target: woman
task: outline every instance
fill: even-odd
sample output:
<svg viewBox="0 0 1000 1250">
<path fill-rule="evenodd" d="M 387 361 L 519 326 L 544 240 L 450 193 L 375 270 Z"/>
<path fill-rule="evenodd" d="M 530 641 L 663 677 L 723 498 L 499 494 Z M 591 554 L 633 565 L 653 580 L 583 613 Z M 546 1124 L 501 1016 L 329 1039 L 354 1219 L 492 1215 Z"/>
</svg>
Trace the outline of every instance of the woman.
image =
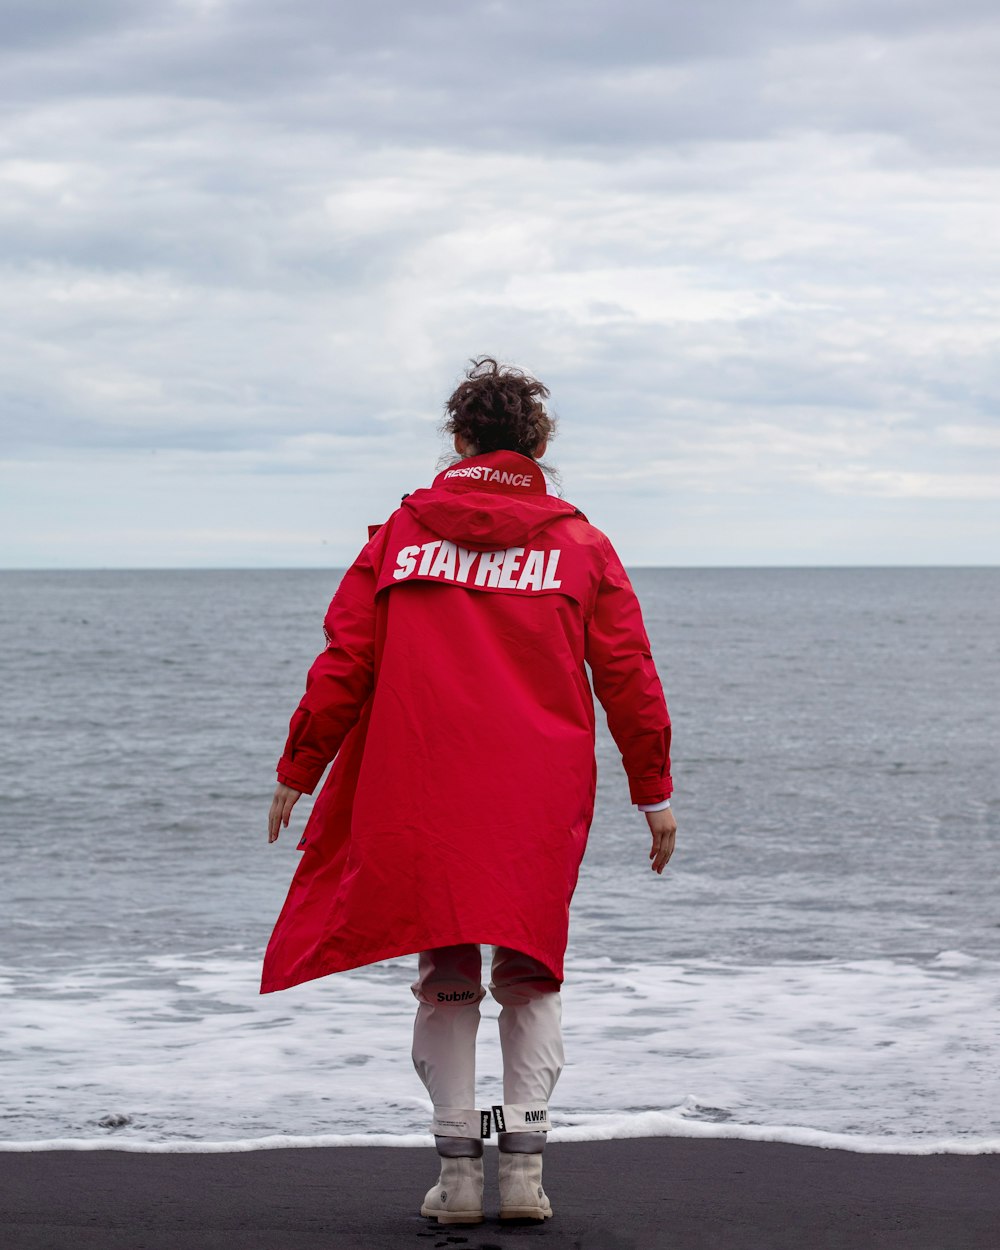
<svg viewBox="0 0 1000 1250">
<path fill-rule="evenodd" d="M 676 825 L 670 809 L 670 720 L 634 593 L 610 541 L 570 504 L 548 492 L 538 463 L 554 430 L 542 383 L 489 357 L 476 361 L 447 403 L 447 428 L 460 459 L 409 496 L 370 540 L 341 582 L 325 619 L 327 646 L 310 670 L 304 697 L 293 716 L 269 818 L 269 842 L 277 838 L 301 792 L 311 793 L 331 760 L 335 762 L 298 845 L 305 850 L 265 955 L 261 993 L 380 960 L 419 952 L 412 1058 L 433 1103 L 433 1129 L 441 1170 L 420 1211 L 442 1223 L 476 1223 L 483 1219 L 483 1137 L 499 1133 L 501 1219 L 544 1219 L 553 1213 L 540 1181 L 550 1095 L 563 1065 L 560 993 L 570 904 L 592 817 L 595 791 L 594 710 L 586 663 L 628 773 L 632 801 L 645 813 L 652 835 L 651 868 L 660 874 L 673 852 Z M 490 989 L 501 1005 L 499 1024 L 504 1066 L 503 1103 L 479 1112 L 475 1098 L 475 1042 L 483 996 L 480 943 L 493 947 Z"/>
</svg>

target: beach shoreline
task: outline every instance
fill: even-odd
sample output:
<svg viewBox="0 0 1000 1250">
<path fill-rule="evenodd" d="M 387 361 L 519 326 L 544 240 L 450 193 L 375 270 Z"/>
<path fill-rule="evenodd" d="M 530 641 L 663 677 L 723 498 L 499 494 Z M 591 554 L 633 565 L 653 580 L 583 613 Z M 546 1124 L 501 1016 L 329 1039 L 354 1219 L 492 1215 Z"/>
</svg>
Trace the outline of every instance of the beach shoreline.
<svg viewBox="0 0 1000 1250">
<path fill-rule="evenodd" d="M 437 1160 L 432 1148 L 374 1146 L 253 1150 L 228 1153 L 146 1153 L 111 1149 L 7 1151 L 0 1155 L 0 1242 L 9 1250 L 211 1250 L 235 1244 L 243 1250 L 380 1250 L 410 1241 L 486 1250 L 513 1245 L 526 1236 L 545 1236 L 548 1246 L 592 1250 L 788 1250 L 897 1247 L 901 1250 L 990 1250 L 1000 1243 L 1000 1154 L 891 1155 L 732 1139 L 646 1138 L 550 1144 L 545 1157 L 545 1182 L 556 1216 L 542 1225 L 506 1226 L 497 1221 L 496 1151 L 487 1152 L 486 1221 L 473 1228 L 444 1228 L 417 1214 L 424 1191 L 436 1180 Z"/>
</svg>

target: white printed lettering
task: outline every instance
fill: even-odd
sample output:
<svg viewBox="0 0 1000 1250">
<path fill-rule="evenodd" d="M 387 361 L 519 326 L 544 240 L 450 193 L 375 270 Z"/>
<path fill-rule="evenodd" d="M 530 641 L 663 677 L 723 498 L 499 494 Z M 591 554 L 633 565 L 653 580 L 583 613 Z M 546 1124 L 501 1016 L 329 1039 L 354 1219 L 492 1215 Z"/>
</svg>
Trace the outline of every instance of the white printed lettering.
<svg viewBox="0 0 1000 1250">
<path fill-rule="evenodd" d="M 402 547 L 397 555 L 397 566 L 393 573 L 393 577 L 398 580 L 407 577 L 412 574 L 416 565 L 416 556 L 420 550 L 418 545 Z"/>
<path fill-rule="evenodd" d="M 430 568 L 428 575 L 432 577 L 444 577 L 451 581 L 455 581 L 456 571 L 456 545 L 446 540 L 442 542 L 436 558 Z"/>
<path fill-rule="evenodd" d="M 441 544 L 441 539 L 423 544 L 420 550 L 424 553 L 422 557 L 418 571 L 418 575 L 423 576 L 427 574 L 435 551 Z"/>
<path fill-rule="evenodd" d="M 509 549 L 505 552 L 502 567 L 496 584 L 500 587 L 513 589 L 517 586 L 513 575 L 518 571 L 519 559 L 524 553 L 524 549 L 519 547 Z"/>
<path fill-rule="evenodd" d="M 475 585 L 480 586 L 486 585 L 496 587 L 503 560 L 506 552 L 502 550 L 490 552 L 481 552 L 479 564 L 476 572 Z"/>
<path fill-rule="evenodd" d="M 561 581 L 555 577 L 556 570 L 560 554 L 560 549 L 553 549 L 549 553 L 544 579 L 542 585 L 542 589 L 556 589 L 561 587 Z"/>
<path fill-rule="evenodd" d="M 530 550 L 525 561 L 515 589 L 522 590 L 527 589 L 540 590 L 542 586 L 545 556 L 544 551 Z"/>
<path fill-rule="evenodd" d="M 483 552 L 462 547 L 448 540 L 436 539 L 423 544 L 403 546 L 396 555 L 396 565 L 392 572 L 393 579 L 400 580 L 413 576 L 441 579 L 468 585 L 475 569 L 473 584 L 478 587 L 535 591 L 556 590 L 562 588 L 562 580 L 557 576 L 560 548 L 548 551 L 518 547 Z"/>
<path fill-rule="evenodd" d="M 446 480 L 454 478 L 466 478 L 477 481 L 494 482 L 504 485 L 516 486 L 524 488 L 530 487 L 532 478 L 530 474 L 494 469 L 487 466 L 477 466 L 456 467 L 446 470 L 443 476 Z"/>
<path fill-rule="evenodd" d="M 471 551 L 461 547 L 457 548 L 458 562 L 458 569 L 456 580 L 462 583 L 466 583 L 472 565 L 480 553 L 476 551 Z"/>
</svg>

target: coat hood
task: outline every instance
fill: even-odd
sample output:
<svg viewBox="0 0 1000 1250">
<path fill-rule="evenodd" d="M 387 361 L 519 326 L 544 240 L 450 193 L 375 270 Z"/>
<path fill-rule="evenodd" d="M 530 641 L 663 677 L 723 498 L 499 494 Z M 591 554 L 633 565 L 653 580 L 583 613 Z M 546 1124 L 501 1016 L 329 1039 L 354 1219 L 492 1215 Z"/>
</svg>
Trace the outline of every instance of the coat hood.
<svg viewBox="0 0 1000 1250">
<path fill-rule="evenodd" d="M 405 497 L 402 504 L 423 527 L 447 540 L 467 548 L 490 550 L 525 543 L 561 517 L 584 516 L 573 504 L 547 493 L 542 472 L 533 460 L 516 452 L 498 451 L 465 459 L 438 474 L 431 487 L 420 489 Z"/>
</svg>

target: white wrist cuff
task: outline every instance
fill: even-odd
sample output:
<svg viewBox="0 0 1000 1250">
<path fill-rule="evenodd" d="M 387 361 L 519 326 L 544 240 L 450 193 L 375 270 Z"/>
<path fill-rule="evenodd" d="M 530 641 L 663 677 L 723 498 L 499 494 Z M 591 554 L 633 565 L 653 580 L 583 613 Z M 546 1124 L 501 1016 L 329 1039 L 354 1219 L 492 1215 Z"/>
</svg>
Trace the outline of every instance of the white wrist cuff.
<svg viewBox="0 0 1000 1250">
<path fill-rule="evenodd" d="M 667 799 L 655 804 L 637 804 L 637 807 L 640 812 L 653 812 L 663 810 L 671 807 L 671 799 Z"/>
</svg>

